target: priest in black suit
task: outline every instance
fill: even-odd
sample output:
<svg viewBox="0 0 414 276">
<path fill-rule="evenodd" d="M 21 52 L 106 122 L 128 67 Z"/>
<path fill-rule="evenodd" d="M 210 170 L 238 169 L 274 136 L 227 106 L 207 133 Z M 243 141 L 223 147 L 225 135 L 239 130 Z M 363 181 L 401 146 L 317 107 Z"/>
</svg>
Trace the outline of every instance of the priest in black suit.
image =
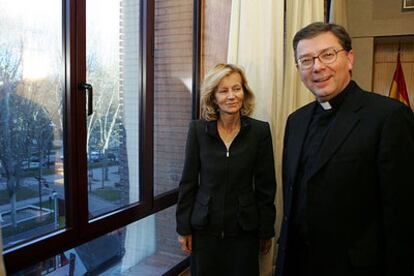
<svg viewBox="0 0 414 276">
<path fill-rule="evenodd" d="M 344 28 L 335 24 L 316 22 L 305 27 L 296 34 L 293 43 L 295 58 L 302 82 L 315 95 L 316 100 L 291 114 L 287 121 L 284 144 L 283 175 L 284 217 L 279 241 L 276 276 L 414 276 L 414 114 L 408 107 L 397 101 L 363 90 L 351 79 L 354 56 L 350 37 Z"/>
</svg>

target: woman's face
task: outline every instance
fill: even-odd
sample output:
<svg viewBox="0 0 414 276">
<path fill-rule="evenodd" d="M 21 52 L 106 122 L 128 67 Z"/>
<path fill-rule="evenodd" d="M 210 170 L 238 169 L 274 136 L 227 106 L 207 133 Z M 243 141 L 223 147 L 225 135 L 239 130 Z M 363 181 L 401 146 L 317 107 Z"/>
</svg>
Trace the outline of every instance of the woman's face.
<svg viewBox="0 0 414 276">
<path fill-rule="evenodd" d="M 220 114 L 226 114 L 230 115 L 239 113 L 240 109 L 242 108 L 244 97 L 244 93 L 242 83 L 242 79 L 239 73 L 232 73 L 221 80 L 214 94 L 214 103 L 218 106 Z"/>
</svg>

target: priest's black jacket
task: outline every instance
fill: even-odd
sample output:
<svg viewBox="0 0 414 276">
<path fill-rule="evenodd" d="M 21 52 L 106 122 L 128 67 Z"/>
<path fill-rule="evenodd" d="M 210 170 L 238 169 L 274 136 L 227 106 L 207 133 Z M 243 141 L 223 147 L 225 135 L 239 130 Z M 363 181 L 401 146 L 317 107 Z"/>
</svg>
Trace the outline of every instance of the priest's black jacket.
<svg viewBox="0 0 414 276">
<path fill-rule="evenodd" d="M 338 110 L 315 159 L 311 170 L 304 178 L 307 188 L 306 223 L 307 227 L 310 262 L 314 276 L 342 276 L 367 275 L 362 271 L 378 271 L 378 276 L 414 276 L 414 116 L 411 110 L 399 102 L 374 93 L 364 91 L 352 80 L 347 89 L 347 95 Z M 284 273 L 284 266 L 289 256 L 289 226 L 292 213 L 292 200 L 303 144 L 314 106 L 319 103 L 315 101 L 299 109 L 290 115 L 287 122 L 284 143 L 283 164 L 283 181 L 284 213 L 281 233 L 279 241 L 276 271 L 277 276 L 290 276 Z"/>
</svg>

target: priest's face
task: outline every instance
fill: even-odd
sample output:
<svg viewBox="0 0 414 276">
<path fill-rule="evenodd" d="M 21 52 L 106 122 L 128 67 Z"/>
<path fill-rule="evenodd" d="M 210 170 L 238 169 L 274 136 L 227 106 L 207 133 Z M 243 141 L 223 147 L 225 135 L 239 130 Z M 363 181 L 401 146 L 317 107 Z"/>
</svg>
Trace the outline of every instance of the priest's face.
<svg viewBox="0 0 414 276">
<path fill-rule="evenodd" d="M 297 67 L 300 73 L 301 80 L 304 84 L 316 97 L 318 101 L 323 102 L 328 101 L 344 90 L 351 79 L 351 74 L 354 58 L 353 49 L 348 52 L 343 49 L 336 36 L 330 32 L 324 32 L 312 38 L 300 40 L 297 47 Z"/>
</svg>

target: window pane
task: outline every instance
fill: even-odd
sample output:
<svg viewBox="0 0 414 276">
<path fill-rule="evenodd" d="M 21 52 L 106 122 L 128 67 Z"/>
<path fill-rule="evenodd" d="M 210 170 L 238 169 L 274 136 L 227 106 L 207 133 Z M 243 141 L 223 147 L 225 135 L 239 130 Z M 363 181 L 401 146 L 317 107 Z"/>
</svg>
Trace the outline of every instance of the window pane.
<svg viewBox="0 0 414 276">
<path fill-rule="evenodd" d="M 3 235 L 3 243 L 5 248 L 65 226 L 64 211 L 63 150 L 63 108 L 64 66 L 62 48 L 62 1 L 48 0 L 0 0 L 0 151 L 0 219 Z"/>
<path fill-rule="evenodd" d="M 193 38 L 193 0 L 181 0 L 179 1 L 155 1 L 155 48 L 154 55 L 155 71 L 154 76 L 155 80 L 154 115 L 154 194 L 158 195 L 178 187 L 182 169 L 188 124 L 191 119 L 192 105 L 192 64 L 193 52 L 192 48 Z"/>
<path fill-rule="evenodd" d="M 175 229 L 175 205 L 158 213 L 131 224 L 125 227 L 100 237 L 87 243 L 58 255 L 32 267 L 19 272 L 15 275 L 109 275 L 138 275 L 143 276 L 158 275 L 162 275 L 186 258 L 188 256 L 181 251 L 178 245 Z M 69 273 L 71 270 L 73 274 Z"/>
<path fill-rule="evenodd" d="M 139 109 L 140 65 L 139 8 L 139 0 L 87 0 L 87 82 L 92 84 L 94 93 L 93 108 L 94 112 L 87 120 L 87 147 L 88 169 L 89 210 L 91 218 L 119 208 L 139 200 Z"/>
</svg>

